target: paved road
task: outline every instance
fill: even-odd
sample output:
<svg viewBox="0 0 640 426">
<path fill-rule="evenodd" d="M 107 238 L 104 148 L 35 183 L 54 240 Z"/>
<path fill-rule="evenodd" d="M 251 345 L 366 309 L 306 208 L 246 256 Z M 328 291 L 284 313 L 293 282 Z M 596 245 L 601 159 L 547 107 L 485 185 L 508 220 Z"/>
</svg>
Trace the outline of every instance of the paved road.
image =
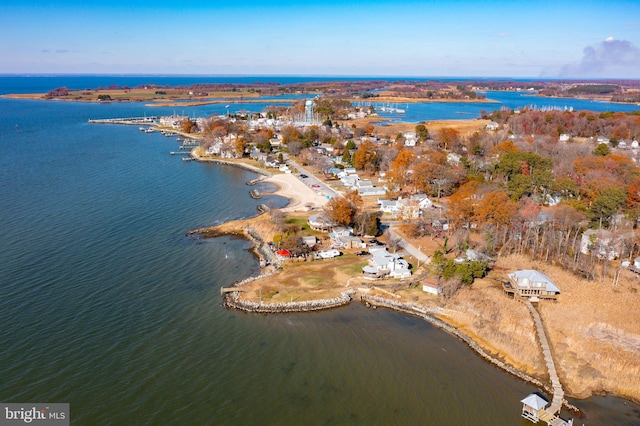
<svg viewBox="0 0 640 426">
<path fill-rule="evenodd" d="M 399 239 L 401 241 L 400 246 L 406 251 L 421 262 L 423 262 L 426 264 L 430 263 L 431 257 L 421 252 L 420 248 L 416 247 L 407 241 L 394 231 L 394 229 L 387 223 L 381 224 L 387 227 L 387 231 L 391 237 Z"/>
<path fill-rule="evenodd" d="M 319 179 L 311 172 L 292 159 L 286 156 L 286 162 L 290 167 L 298 170 L 298 174 L 296 176 L 304 183 L 320 192 L 324 195 L 329 195 L 327 196 L 334 197 L 340 195 L 337 191 L 332 188 Z M 308 176 L 307 178 L 300 178 L 299 175 L 304 174 Z M 319 185 L 316 189 L 311 185 Z"/>
</svg>

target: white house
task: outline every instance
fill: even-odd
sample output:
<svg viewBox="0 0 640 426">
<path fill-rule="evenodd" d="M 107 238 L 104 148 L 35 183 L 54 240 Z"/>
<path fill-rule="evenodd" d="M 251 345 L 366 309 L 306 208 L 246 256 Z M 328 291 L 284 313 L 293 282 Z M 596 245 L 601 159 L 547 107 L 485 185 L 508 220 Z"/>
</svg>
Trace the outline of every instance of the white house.
<svg viewBox="0 0 640 426">
<path fill-rule="evenodd" d="M 460 163 L 461 157 L 461 156 L 455 153 L 449 153 L 447 156 L 447 161 L 448 163 L 453 165 L 457 165 Z"/>
<path fill-rule="evenodd" d="M 410 197 L 411 200 L 416 200 L 418 203 L 418 207 L 421 209 L 427 209 L 432 207 L 433 205 L 432 201 L 431 201 L 427 195 L 423 194 L 415 194 Z"/>
<path fill-rule="evenodd" d="M 410 277 L 411 273 L 408 262 L 403 259 L 397 254 L 390 254 L 385 247 L 377 248 L 372 247 L 368 249 L 372 255 L 368 266 L 363 267 L 363 272 L 369 276 L 382 277 L 380 276 L 388 275 L 394 278 L 403 278 Z"/>
<path fill-rule="evenodd" d="M 356 187 L 356 185 L 359 179 L 358 175 L 348 175 L 341 178 L 340 179 L 344 185 L 344 186 L 354 188 L 352 187 Z"/>
<path fill-rule="evenodd" d="M 498 130 L 499 126 L 498 122 L 492 121 L 486 125 L 486 129 L 492 131 Z"/>
<path fill-rule="evenodd" d="M 308 223 L 312 230 L 317 230 L 327 232 L 332 229 L 335 225 L 331 219 L 327 215 L 324 211 L 316 214 L 312 215 L 308 218 Z"/>
<path fill-rule="evenodd" d="M 589 229 L 582 234 L 580 245 L 580 251 L 584 254 L 589 254 L 593 252 L 600 258 L 607 258 L 607 260 L 612 260 L 620 255 L 614 243 L 614 237 L 612 233 L 606 230 L 601 229 L 597 230 Z"/>
<path fill-rule="evenodd" d="M 404 145 L 408 147 L 412 147 L 416 146 L 418 138 L 417 139 L 417 134 L 414 132 L 407 132 L 403 135 L 405 139 Z"/>
</svg>

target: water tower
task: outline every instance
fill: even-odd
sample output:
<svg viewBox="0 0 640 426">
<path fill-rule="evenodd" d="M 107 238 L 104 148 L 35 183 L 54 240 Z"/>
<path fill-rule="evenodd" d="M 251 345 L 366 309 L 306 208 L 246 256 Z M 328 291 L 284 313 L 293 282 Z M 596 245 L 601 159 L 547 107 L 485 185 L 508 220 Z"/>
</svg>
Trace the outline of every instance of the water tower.
<svg viewBox="0 0 640 426">
<path fill-rule="evenodd" d="M 314 102 L 311 100 L 307 100 L 305 103 L 305 113 L 304 122 L 310 124 L 314 123 L 315 122 L 314 117 Z"/>
</svg>

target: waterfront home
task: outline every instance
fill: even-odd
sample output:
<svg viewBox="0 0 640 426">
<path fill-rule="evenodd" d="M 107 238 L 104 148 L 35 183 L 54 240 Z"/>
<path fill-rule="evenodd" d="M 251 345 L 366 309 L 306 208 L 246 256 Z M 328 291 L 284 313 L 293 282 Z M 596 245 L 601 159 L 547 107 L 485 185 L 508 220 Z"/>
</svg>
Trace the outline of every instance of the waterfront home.
<svg viewBox="0 0 640 426">
<path fill-rule="evenodd" d="M 335 225 L 333 221 L 327 216 L 326 212 L 322 212 L 312 215 L 308 219 L 308 223 L 311 229 L 319 231 L 327 232 L 331 230 Z"/>
<path fill-rule="evenodd" d="M 535 270 L 520 270 L 507 274 L 509 281 L 503 281 L 503 288 L 506 294 L 514 296 L 516 298 L 521 298 L 528 299 L 533 302 L 537 302 L 541 299 L 545 299 L 556 300 L 558 295 L 560 294 L 560 290 L 555 285 L 547 275 Z"/>
<path fill-rule="evenodd" d="M 385 247 L 370 247 L 369 250 L 373 257 L 369 260 L 369 265 L 363 267 L 363 273 L 368 277 L 380 278 L 386 275 L 388 275 L 394 278 L 403 278 L 410 277 L 411 273 L 409 269 L 409 265 L 407 261 L 403 259 L 397 254 L 390 254 Z"/>
</svg>

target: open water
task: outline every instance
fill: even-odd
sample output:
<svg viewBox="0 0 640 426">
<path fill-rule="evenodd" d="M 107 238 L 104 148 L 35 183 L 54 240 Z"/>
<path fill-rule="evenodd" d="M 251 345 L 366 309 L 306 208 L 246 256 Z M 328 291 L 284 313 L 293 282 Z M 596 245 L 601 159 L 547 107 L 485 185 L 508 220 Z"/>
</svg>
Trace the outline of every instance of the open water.
<svg viewBox="0 0 640 426">
<path fill-rule="evenodd" d="M 256 175 L 233 167 L 184 162 L 168 153 L 177 150 L 177 141 L 157 134 L 143 134 L 134 126 L 88 124 L 87 119 L 165 114 L 173 111 L 146 108 L 141 104 L 87 104 L 0 99 L 0 367 L 0 402 L 69 402 L 73 425 L 204 424 L 274 424 L 522 425 L 519 400 L 536 389 L 485 363 L 457 339 L 419 319 L 380 309 L 373 311 L 356 304 L 321 313 L 267 316 L 244 314 L 222 308 L 219 288 L 259 272 L 257 260 L 249 253 L 249 242 L 227 237 L 203 241 L 185 236 L 190 229 L 253 215 L 259 202 L 250 198 L 245 183 Z M 592 398 L 585 402 L 587 424 L 638 424 L 637 407 L 615 398 Z M 265 200 L 279 207 L 287 202 L 276 196 Z"/>
</svg>

